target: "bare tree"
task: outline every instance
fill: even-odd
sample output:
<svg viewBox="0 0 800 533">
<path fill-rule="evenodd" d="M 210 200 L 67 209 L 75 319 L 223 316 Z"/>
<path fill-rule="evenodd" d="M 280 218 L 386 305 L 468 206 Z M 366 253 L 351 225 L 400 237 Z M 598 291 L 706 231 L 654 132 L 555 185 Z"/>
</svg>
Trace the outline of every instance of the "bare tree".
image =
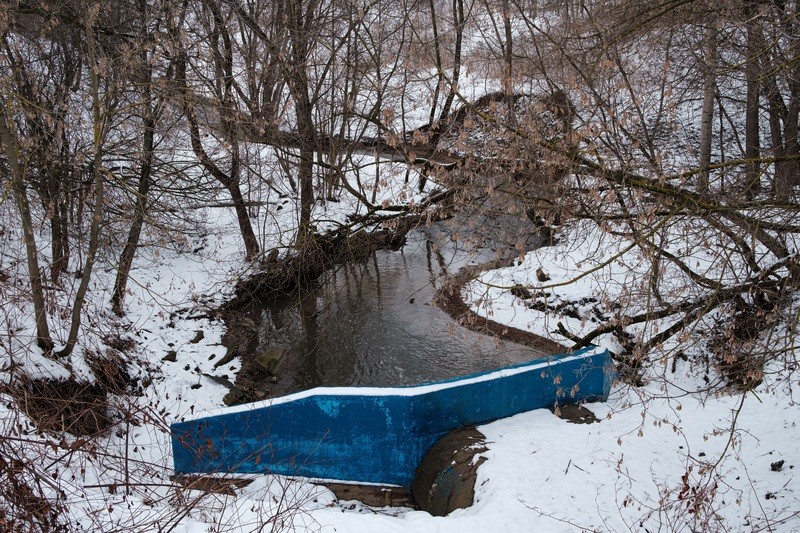
<svg viewBox="0 0 800 533">
<path fill-rule="evenodd" d="M 190 58 L 187 50 L 188 44 L 180 34 L 181 27 L 187 23 L 185 12 L 170 30 L 177 52 L 175 60 L 176 77 L 188 123 L 192 150 L 205 170 L 215 178 L 230 194 L 236 213 L 238 224 L 245 246 L 247 260 L 254 260 L 260 251 L 241 189 L 241 155 L 238 135 L 235 128 L 236 105 L 233 57 L 233 43 L 226 16 L 216 2 L 208 1 L 200 4 L 195 14 L 202 22 L 208 38 L 205 42 L 212 60 L 197 67 L 210 70 L 210 76 L 200 72 L 198 79 L 204 79 L 215 101 L 209 102 L 199 97 L 190 86 Z M 204 113 L 214 111 L 219 113 L 218 129 L 210 133 L 221 135 L 220 143 L 227 152 L 228 170 L 224 171 L 220 165 L 206 150 L 201 133 L 201 126 L 207 128 L 210 124 L 201 124 L 198 115 L 198 103 Z"/>
<path fill-rule="evenodd" d="M 767 104 L 771 145 L 767 148 L 776 159 L 774 166 L 773 193 L 782 198 L 790 197 L 793 188 L 800 183 L 800 145 L 798 141 L 798 124 L 800 113 L 800 85 L 797 80 L 800 73 L 798 50 L 795 41 L 800 31 L 797 19 L 797 6 L 791 3 L 747 1 L 745 6 L 748 28 L 748 67 L 760 72 L 765 69 L 770 74 L 758 77 Z M 749 156 L 756 155 L 756 140 Z"/>
<path fill-rule="evenodd" d="M 490 106 L 467 102 L 474 123 L 485 129 L 477 137 L 498 139 L 489 146 L 472 151 L 472 173 L 483 174 L 488 167 L 496 178 L 465 182 L 490 188 L 503 187 L 541 212 L 550 206 L 565 218 L 593 220 L 600 228 L 622 239 L 648 263 L 648 274 L 628 281 L 622 301 L 638 303 L 608 311 L 608 319 L 578 335 L 561 324 L 560 333 L 580 347 L 608 334 L 620 345 L 619 360 L 637 375 L 663 358 L 664 345 L 714 359 L 722 374 L 746 389 L 759 382 L 765 361 L 791 357 L 792 335 L 773 345 L 765 340 L 776 332 L 776 317 L 790 309 L 800 270 L 797 254 L 787 245 L 799 230 L 800 210 L 794 199 L 798 104 L 794 79 L 793 6 L 761 2 L 750 10 L 710 3 L 643 5 L 633 2 L 585 3 L 568 19 L 517 15 L 527 31 L 515 38 L 530 45 L 527 56 L 517 58 L 517 72 L 525 72 L 527 86 L 540 88 L 527 105 L 524 118 L 516 122 Z M 706 327 L 711 316 L 716 321 L 702 349 L 680 343 L 694 327 Z M 714 99 L 721 103 L 720 116 L 735 135 L 724 139 L 722 128 L 711 128 Z M 758 192 L 752 168 L 772 177 L 774 193 Z M 760 149 L 762 114 L 768 115 L 771 146 Z M 723 175 L 736 175 L 739 195 L 723 193 Z M 714 266 L 698 270 L 691 259 L 701 254 Z M 728 148 L 712 163 L 713 140 Z M 704 58 L 699 63 L 693 45 L 705 42 Z M 695 21 L 718 20 L 700 33 Z M 685 117 L 696 117 L 699 103 L 701 120 L 692 123 Z M 738 138 L 746 139 L 740 152 L 734 143 Z M 721 60 L 733 57 L 742 58 L 732 65 Z M 746 111 L 737 120 L 730 109 Z M 559 113 L 569 119 L 557 128 Z M 555 98 L 557 87 L 567 99 Z M 574 132 L 566 126 L 574 119 Z M 746 187 L 750 197 L 739 194 Z"/>
<path fill-rule="evenodd" d="M 759 44 L 759 32 L 755 18 L 757 3 L 746 0 L 743 3 L 743 14 L 745 21 L 746 36 L 745 61 L 746 94 L 745 127 L 745 159 L 751 160 L 746 166 L 745 184 L 749 195 L 751 196 L 758 191 L 760 182 L 758 158 L 760 154 L 760 123 L 759 112 L 760 88 L 759 77 L 761 58 L 761 52 Z"/>
<path fill-rule="evenodd" d="M 28 273 L 36 325 L 37 344 L 46 353 L 50 353 L 53 348 L 53 342 L 51 338 L 48 325 L 42 279 L 38 258 L 38 252 L 33 222 L 26 188 L 24 171 L 20 158 L 20 152 L 19 141 L 15 134 L 16 128 L 13 124 L 12 104 L 8 99 L 10 95 L 2 95 L 0 102 L 3 108 L 0 118 L 0 139 L 3 145 L 16 205 L 20 218 L 25 243 Z"/>
<path fill-rule="evenodd" d="M 113 120 L 113 110 L 117 87 L 114 80 L 102 77 L 101 50 L 95 38 L 96 24 L 100 9 L 98 4 L 94 4 L 89 10 L 84 21 L 87 54 L 88 72 L 90 83 L 89 95 L 91 99 L 91 120 L 92 132 L 90 160 L 88 164 L 93 183 L 93 203 L 86 256 L 81 271 L 81 280 L 74 297 L 68 336 L 63 349 L 58 352 L 58 357 L 69 357 L 78 341 L 78 335 L 83 313 L 83 306 L 94 266 L 100 248 L 101 228 L 104 216 L 105 186 L 108 171 L 103 164 L 104 148 Z"/>
<path fill-rule="evenodd" d="M 160 22 L 156 21 L 153 29 L 152 9 L 146 0 L 140 0 L 137 7 L 140 20 L 136 43 L 139 48 L 138 61 L 133 69 L 135 76 L 133 82 L 141 94 L 141 117 L 142 125 L 141 154 L 138 173 L 138 184 L 136 189 L 133 219 L 120 258 L 111 298 L 112 311 L 119 316 L 123 315 L 123 306 L 128 280 L 148 210 L 150 192 L 154 171 L 156 125 L 158 118 L 163 112 L 167 99 L 165 94 L 156 94 L 158 82 L 154 75 L 155 51 L 153 45 L 160 28 Z"/>
<path fill-rule="evenodd" d="M 706 168 L 711 165 L 713 124 L 716 89 L 717 45 L 718 34 L 716 24 L 716 20 L 713 16 L 706 25 L 704 38 L 703 85 L 703 96 L 701 114 L 701 129 L 699 143 L 699 167 Z M 703 170 L 698 179 L 698 191 L 707 193 L 709 184 L 709 170 Z"/>
</svg>

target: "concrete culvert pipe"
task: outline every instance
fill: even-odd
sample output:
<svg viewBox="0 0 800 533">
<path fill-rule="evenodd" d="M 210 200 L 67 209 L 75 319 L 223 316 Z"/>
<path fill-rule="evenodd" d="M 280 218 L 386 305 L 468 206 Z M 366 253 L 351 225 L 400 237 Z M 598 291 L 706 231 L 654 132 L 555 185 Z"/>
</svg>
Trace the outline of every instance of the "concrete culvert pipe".
<svg viewBox="0 0 800 533">
<path fill-rule="evenodd" d="M 411 487 L 414 500 L 420 509 L 426 511 L 435 516 L 444 516 L 456 509 L 471 507 L 474 500 L 474 491 L 477 469 L 487 458 L 475 456 L 486 451 L 485 436 L 474 427 L 469 427 L 456 430 L 443 437 L 428 450 L 415 471 Z"/>
</svg>

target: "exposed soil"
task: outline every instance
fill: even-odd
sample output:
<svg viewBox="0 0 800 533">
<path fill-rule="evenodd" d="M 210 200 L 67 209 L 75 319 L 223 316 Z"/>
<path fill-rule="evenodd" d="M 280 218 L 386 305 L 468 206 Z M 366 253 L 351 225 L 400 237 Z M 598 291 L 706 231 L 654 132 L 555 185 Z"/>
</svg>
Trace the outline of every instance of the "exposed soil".
<svg viewBox="0 0 800 533">
<path fill-rule="evenodd" d="M 582 405 L 572 404 L 563 404 L 565 405 L 554 406 L 550 408 L 550 411 L 554 413 L 558 418 L 565 420 L 570 423 L 579 424 L 588 424 L 595 423 L 600 421 L 591 410 Z"/>
<path fill-rule="evenodd" d="M 461 293 L 465 285 L 476 278 L 482 272 L 503 266 L 507 260 L 501 259 L 482 264 L 464 268 L 442 287 L 436 299 L 436 304 L 462 326 L 476 332 L 492 335 L 511 342 L 539 349 L 552 354 L 559 354 L 568 351 L 567 347 L 533 333 L 495 322 L 472 311 L 462 298 Z"/>
<path fill-rule="evenodd" d="M 347 483 L 328 481 L 322 481 L 317 484 L 325 487 L 332 491 L 338 500 L 356 500 L 370 507 L 400 507 L 418 509 L 409 492 L 403 487 L 369 484 Z"/>
<path fill-rule="evenodd" d="M 74 380 L 27 379 L 9 390 L 16 402 L 29 418 L 34 421 L 39 430 L 59 433 L 68 432 L 76 436 L 91 436 L 100 434 L 111 426 L 111 420 L 108 411 L 108 388 L 102 384 L 81 382 Z"/>
<path fill-rule="evenodd" d="M 235 497 L 236 491 L 252 484 L 252 479 L 236 477 L 235 478 L 223 477 L 217 477 L 209 475 L 183 475 L 172 478 L 177 484 L 188 490 L 193 490 L 200 491 L 204 493 L 212 493 Z"/>
</svg>

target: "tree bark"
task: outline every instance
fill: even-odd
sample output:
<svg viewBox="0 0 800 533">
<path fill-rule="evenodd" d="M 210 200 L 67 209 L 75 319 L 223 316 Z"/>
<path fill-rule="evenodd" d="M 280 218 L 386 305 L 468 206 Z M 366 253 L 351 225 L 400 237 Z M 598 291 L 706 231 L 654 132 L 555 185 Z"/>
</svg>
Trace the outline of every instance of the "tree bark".
<svg viewBox="0 0 800 533">
<path fill-rule="evenodd" d="M 440 127 L 437 131 L 440 131 L 441 125 L 445 122 L 450 112 L 458 86 L 460 76 L 462 48 L 464 27 L 466 22 L 465 17 L 463 0 L 453 0 L 452 5 L 454 20 L 455 41 L 454 48 L 454 60 L 450 90 L 443 106 L 438 120 Z"/>
<path fill-rule="evenodd" d="M 8 109 L 8 102 L 0 101 L 3 107 L 0 117 L 0 140 L 4 146 L 4 150 L 11 174 L 12 186 L 15 201 L 22 226 L 25 245 L 29 281 L 34 309 L 34 314 L 36 326 L 37 344 L 48 356 L 53 349 L 53 342 L 49 330 L 46 312 L 42 278 L 38 258 L 36 241 L 27 193 L 24 182 L 24 177 L 18 156 L 18 145 L 10 125 L 11 119 Z"/>
<path fill-rule="evenodd" d="M 131 225 L 126 242 L 120 257 L 117 273 L 111 299 L 112 311 L 118 316 L 122 316 L 124 312 L 123 305 L 131 268 L 140 237 L 148 207 L 148 197 L 151 181 L 152 167 L 154 155 L 155 120 L 157 110 L 154 104 L 151 88 L 152 82 L 152 69 L 149 65 L 147 48 L 142 48 L 140 55 L 144 75 L 141 81 L 143 101 L 145 108 L 143 123 L 142 155 L 134 214 L 134 219 Z M 140 0 L 139 9 L 141 18 L 140 33 L 140 38 L 144 40 L 147 34 L 147 4 L 145 0 Z"/>
<path fill-rule="evenodd" d="M 503 0 L 502 5 L 502 14 L 504 30 L 503 63 L 504 63 L 501 83 L 503 91 L 505 95 L 508 114 L 508 120 L 511 126 L 516 125 L 515 114 L 515 103 L 513 81 L 513 40 L 509 0 Z"/>
<path fill-rule="evenodd" d="M 295 114 L 299 138 L 299 157 L 298 178 L 300 185 L 300 216 L 296 244 L 299 248 L 305 241 L 310 232 L 311 215 L 314 202 L 313 177 L 314 155 L 317 149 L 317 138 L 313 117 L 313 105 L 309 96 L 309 84 L 307 68 L 309 48 L 309 25 L 315 9 L 316 0 L 309 0 L 305 7 L 302 0 L 289 0 L 287 7 L 288 21 L 291 49 L 291 60 L 289 86 L 295 108 Z"/>
<path fill-rule="evenodd" d="M 228 117 L 223 125 L 224 134 L 232 143 L 230 174 L 223 172 L 216 163 L 212 160 L 203 147 L 200 134 L 199 125 L 188 87 L 187 72 L 187 66 L 188 60 L 185 47 L 176 28 L 172 28 L 172 32 L 178 48 L 176 60 L 176 75 L 190 132 L 190 140 L 193 151 L 203 167 L 208 172 L 230 193 L 235 210 L 238 224 L 243 240 L 247 260 L 254 260 L 260 254 L 260 247 L 251 223 L 240 187 L 239 180 L 239 167 L 238 140 Z"/>
<path fill-rule="evenodd" d="M 436 13 L 435 0 L 429 0 L 429 7 L 431 18 L 432 33 L 434 50 L 434 59 L 437 72 L 437 82 L 432 99 L 431 107 L 429 117 L 429 124 L 432 129 L 436 118 L 436 110 L 442 86 L 445 82 L 441 54 L 441 46 L 439 36 L 437 17 Z"/>
<path fill-rule="evenodd" d="M 697 187 L 699 193 L 705 194 L 709 193 L 709 185 L 710 173 L 708 169 L 711 163 L 711 154 L 716 86 L 717 40 L 716 20 L 710 20 L 705 31 L 704 41 L 705 46 L 703 99 L 702 103 L 701 120 L 699 164 L 702 170 L 698 177 Z"/>
<path fill-rule="evenodd" d="M 758 56 L 759 52 L 759 41 L 757 24 L 754 18 L 757 6 L 757 2 L 753 0 L 747 0 L 745 7 L 747 43 L 747 55 L 745 63 L 746 91 L 745 130 L 745 159 L 752 160 L 745 167 L 745 194 L 746 198 L 752 198 L 760 191 L 760 166 L 757 160 L 760 155 L 759 113 L 760 85 L 760 73 Z"/>
<path fill-rule="evenodd" d="M 88 69 L 91 85 L 93 132 L 93 155 L 91 169 L 93 175 L 94 193 L 94 200 L 87 253 L 81 274 L 81 280 L 75 296 L 72 308 L 69 334 L 64 348 L 57 353 L 57 357 L 66 357 L 70 356 L 76 344 L 81 323 L 82 310 L 100 243 L 100 229 L 103 216 L 105 196 L 104 190 L 105 182 L 103 175 L 105 171 L 102 166 L 102 148 L 107 134 L 110 117 L 101 115 L 100 69 L 98 65 L 94 37 L 93 14 L 88 14 L 86 24 L 86 41 L 89 64 Z"/>
</svg>

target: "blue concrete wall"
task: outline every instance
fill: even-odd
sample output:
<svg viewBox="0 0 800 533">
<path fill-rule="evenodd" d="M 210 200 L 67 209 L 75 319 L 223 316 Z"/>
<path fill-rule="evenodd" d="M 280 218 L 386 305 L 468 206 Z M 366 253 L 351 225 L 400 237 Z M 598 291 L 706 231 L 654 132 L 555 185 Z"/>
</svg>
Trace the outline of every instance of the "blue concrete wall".
<svg viewBox="0 0 800 533">
<path fill-rule="evenodd" d="M 175 472 L 179 474 L 224 472 L 251 473 L 269 473 L 316 478 L 409 486 L 418 463 L 431 445 L 452 429 L 484 423 L 530 410 L 554 405 L 606 399 L 613 379 L 613 365 L 607 351 L 591 347 L 579 351 L 489 372 L 421 386 L 383 389 L 351 387 L 314 389 L 282 398 L 222 410 L 218 413 L 171 425 Z"/>
</svg>

